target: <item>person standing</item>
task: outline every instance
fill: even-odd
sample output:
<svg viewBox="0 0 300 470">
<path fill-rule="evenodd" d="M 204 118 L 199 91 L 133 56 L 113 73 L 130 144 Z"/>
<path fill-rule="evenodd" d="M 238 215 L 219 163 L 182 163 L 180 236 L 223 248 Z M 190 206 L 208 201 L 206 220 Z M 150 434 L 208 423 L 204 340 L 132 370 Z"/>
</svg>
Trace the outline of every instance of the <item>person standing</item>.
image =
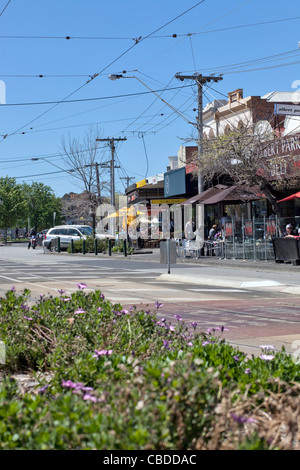
<svg viewBox="0 0 300 470">
<path fill-rule="evenodd" d="M 193 220 L 191 219 L 189 219 L 185 226 L 185 238 L 188 240 L 194 240 L 195 238 L 195 234 L 193 228 Z"/>
</svg>

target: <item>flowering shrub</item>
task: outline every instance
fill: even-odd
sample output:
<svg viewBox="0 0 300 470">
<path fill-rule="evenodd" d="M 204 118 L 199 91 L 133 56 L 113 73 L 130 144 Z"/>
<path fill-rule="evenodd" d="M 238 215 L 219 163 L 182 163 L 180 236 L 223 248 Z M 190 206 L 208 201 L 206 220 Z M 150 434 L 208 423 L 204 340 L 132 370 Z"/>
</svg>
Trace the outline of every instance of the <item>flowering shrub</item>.
<svg viewBox="0 0 300 470">
<path fill-rule="evenodd" d="M 156 302 L 141 311 L 134 305 L 125 309 L 121 305 L 109 302 L 100 291 L 90 292 L 85 284 L 77 283 L 77 290 L 70 295 L 60 288 L 56 297 L 41 297 L 33 303 L 28 289 L 18 296 L 13 288 L 0 300 L 0 340 L 6 344 L 6 363 L 0 366 L 5 374 L 0 390 L 0 449 L 150 449 L 271 448 L 281 447 L 294 448 L 299 439 L 281 440 L 283 434 L 289 436 L 289 429 L 295 433 L 295 423 L 288 413 L 283 433 L 276 430 L 277 441 L 269 438 L 270 423 L 277 406 L 269 404 L 271 399 L 286 393 L 299 401 L 299 392 L 290 392 L 300 381 L 300 366 L 283 351 L 275 353 L 271 345 L 262 345 L 260 357 L 247 358 L 241 351 L 228 345 L 224 339 L 227 329 L 223 326 L 199 333 L 196 321 L 188 325 L 180 315 L 174 315 L 171 321 L 163 316 L 163 304 Z M 38 387 L 23 396 L 10 374 L 18 372 L 34 374 L 40 373 Z M 269 425 L 263 426 L 263 415 Z"/>
</svg>

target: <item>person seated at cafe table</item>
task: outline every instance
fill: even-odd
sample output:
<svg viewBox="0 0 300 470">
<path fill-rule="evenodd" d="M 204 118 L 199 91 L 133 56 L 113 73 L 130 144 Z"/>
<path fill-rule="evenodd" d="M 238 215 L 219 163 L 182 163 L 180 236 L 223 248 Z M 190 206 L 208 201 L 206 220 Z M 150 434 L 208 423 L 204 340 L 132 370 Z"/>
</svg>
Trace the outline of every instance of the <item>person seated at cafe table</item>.
<svg viewBox="0 0 300 470">
<path fill-rule="evenodd" d="M 287 226 L 286 224 L 286 231 L 283 235 L 285 239 L 286 238 L 298 236 L 298 232 L 290 222 Z"/>
</svg>

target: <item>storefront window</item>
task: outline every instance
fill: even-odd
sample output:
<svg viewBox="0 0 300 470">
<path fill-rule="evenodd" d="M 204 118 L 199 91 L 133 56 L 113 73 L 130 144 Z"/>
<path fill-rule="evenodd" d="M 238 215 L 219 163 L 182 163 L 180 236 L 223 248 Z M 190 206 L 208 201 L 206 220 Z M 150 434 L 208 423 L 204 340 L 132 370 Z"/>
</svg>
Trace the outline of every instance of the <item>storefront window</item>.
<svg viewBox="0 0 300 470">
<path fill-rule="evenodd" d="M 262 218 L 267 216 L 267 202 L 264 198 L 263 200 L 252 201 L 252 217 L 258 218 Z"/>
</svg>

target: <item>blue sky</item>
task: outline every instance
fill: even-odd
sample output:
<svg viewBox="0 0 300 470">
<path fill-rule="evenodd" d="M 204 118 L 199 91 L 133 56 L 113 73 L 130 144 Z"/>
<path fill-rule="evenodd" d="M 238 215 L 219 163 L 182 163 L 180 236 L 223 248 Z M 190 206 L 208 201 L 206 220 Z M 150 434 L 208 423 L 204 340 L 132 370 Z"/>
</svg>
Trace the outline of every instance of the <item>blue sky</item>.
<svg viewBox="0 0 300 470">
<path fill-rule="evenodd" d="M 76 181 L 58 169 L 62 167 L 60 152 L 62 139 L 75 138 L 82 141 L 86 132 L 97 125 L 100 138 L 127 138 L 116 144 L 117 165 L 121 167 L 116 170 L 116 189 L 124 192 L 125 176 L 132 177 L 131 183 L 167 170 L 168 156 L 176 155 L 183 140 L 191 135 L 194 127 L 186 121 L 195 122 L 197 102 L 197 94 L 192 82 L 182 82 L 173 77 L 178 73 L 223 73 L 223 80 L 204 91 L 204 105 L 215 98 L 224 99 L 228 92 L 240 88 L 244 88 L 244 96 L 256 95 L 260 96 L 275 90 L 292 91 L 292 83 L 300 78 L 300 56 L 299 41 L 300 9 L 298 0 L 244 0 L 206 0 L 201 3 L 195 0 L 151 0 L 53 0 L 47 3 L 36 0 L 0 0 L 0 42 L 1 46 L 0 77 L 6 88 L 6 105 L 0 104 L 0 176 L 15 176 L 19 182 L 40 181 L 52 187 L 58 197 L 70 191 L 80 192 Z M 99 163 L 110 160 L 110 150 L 106 142 L 99 144 Z M 107 75 L 124 71 L 127 77 L 137 76 L 143 83 L 133 78 L 113 81 Z M 161 95 L 163 99 L 177 109 L 181 116 L 148 91 L 147 86 Z"/>
</svg>

